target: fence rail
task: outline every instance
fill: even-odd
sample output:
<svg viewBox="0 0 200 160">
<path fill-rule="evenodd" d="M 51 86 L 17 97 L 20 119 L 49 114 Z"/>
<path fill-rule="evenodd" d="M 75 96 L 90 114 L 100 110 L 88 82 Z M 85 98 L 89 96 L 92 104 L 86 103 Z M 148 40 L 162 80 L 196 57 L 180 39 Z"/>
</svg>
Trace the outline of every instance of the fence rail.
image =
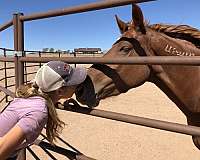
<svg viewBox="0 0 200 160">
<path fill-rule="evenodd" d="M 60 60 L 65 61 L 69 63 L 84 64 L 100 63 L 107 64 L 128 64 L 126 65 L 132 64 L 143 65 L 147 64 L 156 65 L 188 65 L 199 66 L 200 64 L 200 56 L 193 56 L 189 57 L 185 56 L 179 57 L 181 56 L 161 56 L 141 57 L 132 57 L 114 58 L 94 57 L 61 57 L 63 58 L 57 57 L 23 57 L 19 56 L 19 62 L 39 63 L 43 63 L 54 60 Z M 0 61 L 3 62 L 14 62 L 16 58 L 12 57 L 6 57 L 0 56 Z M 10 69 L 14 67 L 10 67 L 6 69 Z M 29 67 L 31 66 L 26 66 Z"/>
<path fill-rule="evenodd" d="M 0 32 L 8 28 L 13 25 L 13 21 L 11 20 L 6 23 L 0 26 Z"/>
<path fill-rule="evenodd" d="M 104 1 L 82 5 L 74 7 L 69 8 L 65 8 L 61 10 L 49 11 L 49 12 L 33 14 L 32 15 L 22 16 L 19 18 L 23 21 L 29 21 L 39 19 L 49 18 L 52 17 L 61 16 L 69 14 L 81 13 L 91 11 L 103 9 L 110 8 L 127 5 L 134 3 L 140 3 L 145 2 L 154 1 L 156 0 L 111 0 L 107 1 Z"/>
<path fill-rule="evenodd" d="M 200 65 L 200 56 L 191 57 L 167 56 L 152 56 L 150 57 L 130 57 L 118 58 L 114 58 L 94 57 L 62 57 L 62 61 L 65 61 L 69 63 L 84 64 L 100 63 L 107 64 L 128 64 L 126 65 L 132 64 L 143 65 L 147 64 L 158 65 L 195 65 Z M 58 57 L 33 57 L 21 57 L 20 56 L 19 61 L 24 62 L 42 62 L 44 63 L 53 60 L 60 60 L 60 58 Z"/>
<path fill-rule="evenodd" d="M 67 105 L 67 106 L 62 106 L 62 105 L 58 108 L 62 108 L 64 107 L 64 110 L 73 112 L 80 113 L 93 116 L 109 119 L 119 121 L 128 123 L 133 124 L 149 127 L 157 129 L 159 129 L 174 132 L 183 134 L 196 136 L 200 136 L 200 128 L 198 127 L 187 125 L 169 122 L 158 120 L 147 118 L 146 118 L 135 116 L 124 114 L 108 111 L 101 110 L 97 109 L 92 109 L 81 106 L 71 106 Z"/>
</svg>

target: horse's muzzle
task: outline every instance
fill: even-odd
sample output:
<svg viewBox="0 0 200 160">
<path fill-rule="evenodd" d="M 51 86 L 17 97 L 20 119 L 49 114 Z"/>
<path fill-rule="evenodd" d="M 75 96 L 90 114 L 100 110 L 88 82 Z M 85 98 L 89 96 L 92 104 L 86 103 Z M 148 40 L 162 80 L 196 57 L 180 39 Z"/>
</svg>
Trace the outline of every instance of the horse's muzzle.
<svg viewBox="0 0 200 160">
<path fill-rule="evenodd" d="M 92 81 L 88 75 L 86 79 L 82 84 L 81 84 L 78 86 L 75 93 L 76 97 L 77 100 L 84 105 L 86 105 L 91 108 L 94 107 L 98 106 L 99 102 L 99 101 L 96 97 L 95 91 L 94 88 Z"/>
</svg>

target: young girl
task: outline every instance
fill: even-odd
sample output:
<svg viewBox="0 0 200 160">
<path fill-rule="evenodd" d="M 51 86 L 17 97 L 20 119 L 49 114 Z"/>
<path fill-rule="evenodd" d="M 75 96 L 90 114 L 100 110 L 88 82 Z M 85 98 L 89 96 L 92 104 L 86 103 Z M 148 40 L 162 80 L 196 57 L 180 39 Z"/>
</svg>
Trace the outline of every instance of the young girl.
<svg viewBox="0 0 200 160">
<path fill-rule="evenodd" d="M 87 75 L 86 69 L 81 67 L 77 68 L 73 68 L 68 64 L 61 61 L 50 61 L 42 66 L 37 72 L 35 77 L 34 82 L 29 84 L 20 86 L 16 92 L 16 97 L 7 107 L 0 115 L 0 160 L 4 160 L 5 159 L 10 160 L 14 160 L 17 156 L 17 152 L 21 149 L 34 142 L 41 132 L 46 124 L 46 134 L 48 139 L 51 144 L 59 134 L 64 124 L 58 117 L 56 112 L 55 105 L 61 98 L 71 98 L 75 91 L 77 86 L 85 80 Z"/>
</svg>

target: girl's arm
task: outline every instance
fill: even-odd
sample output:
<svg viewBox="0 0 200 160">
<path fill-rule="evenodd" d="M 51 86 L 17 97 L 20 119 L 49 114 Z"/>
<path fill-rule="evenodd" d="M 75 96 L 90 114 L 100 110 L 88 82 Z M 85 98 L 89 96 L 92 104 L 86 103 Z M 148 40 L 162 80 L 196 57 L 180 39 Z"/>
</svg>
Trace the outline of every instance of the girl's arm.
<svg viewBox="0 0 200 160">
<path fill-rule="evenodd" d="M 0 138 L 0 159 L 3 160 L 7 158 L 8 158 L 9 155 L 15 151 L 15 150 L 25 139 L 26 138 L 24 133 L 22 129 L 17 125 L 15 125 L 7 134 Z"/>
</svg>

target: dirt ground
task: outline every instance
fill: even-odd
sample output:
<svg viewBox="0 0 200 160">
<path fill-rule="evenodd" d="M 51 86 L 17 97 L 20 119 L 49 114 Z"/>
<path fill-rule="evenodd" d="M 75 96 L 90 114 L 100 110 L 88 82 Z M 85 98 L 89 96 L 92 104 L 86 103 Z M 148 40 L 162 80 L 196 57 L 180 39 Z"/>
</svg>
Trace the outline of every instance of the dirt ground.
<svg viewBox="0 0 200 160">
<path fill-rule="evenodd" d="M 186 160 L 190 159 L 195 160 L 199 160 L 200 152 L 193 144 L 191 136 L 153 129 L 111 120 L 73 113 L 59 110 L 58 113 L 62 120 L 67 124 L 62 132 L 61 136 L 65 143 L 61 142 L 60 139 L 57 144 L 58 146 L 72 150 L 64 143 L 69 144 L 85 155 L 98 160 L 175 160 Z M 186 119 L 182 112 L 176 107 L 174 103 L 169 100 L 164 93 L 151 83 L 146 83 L 142 86 L 131 90 L 127 93 L 101 101 L 100 105 L 96 108 L 99 109 L 121 113 L 138 116 L 186 124 Z M 67 156 L 50 151 L 51 157 L 42 149 L 36 145 L 32 145 L 31 148 L 34 153 L 42 160 L 52 160 L 56 159 L 61 160 L 68 160 Z M 27 160 L 34 160 L 33 156 L 27 150 Z M 32 68 L 29 72 L 33 72 Z"/>
</svg>

